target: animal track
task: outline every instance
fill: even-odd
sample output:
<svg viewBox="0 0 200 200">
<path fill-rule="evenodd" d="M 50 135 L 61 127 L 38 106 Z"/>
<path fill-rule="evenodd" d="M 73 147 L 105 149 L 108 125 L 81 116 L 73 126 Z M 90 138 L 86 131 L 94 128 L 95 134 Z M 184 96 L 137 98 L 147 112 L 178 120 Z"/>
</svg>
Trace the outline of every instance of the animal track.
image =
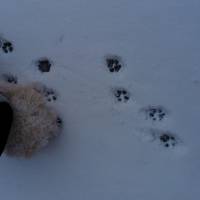
<svg viewBox="0 0 200 200">
<path fill-rule="evenodd" d="M 151 129 L 150 132 L 151 135 L 153 140 L 159 142 L 162 146 L 167 148 L 174 147 L 178 144 L 179 140 L 178 137 L 174 134 L 168 131 L 153 129 Z"/>
<path fill-rule="evenodd" d="M 38 66 L 39 71 L 44 72 L 49 72 L 51 68 L 52 64 L 52 62 L 47 58 L 42 58 L 37 61 L 36 62 L 37 68 Z"/>
<path fill-rule="evenodd" d="M 114 95 L 118 102 L 124 102 L 125 103 L 129 101 L 130 99 L 130 94 L 126 89 L 120 88 L 116 88 L 118 89 L 114 89 Z"/>
<path fill-rule="evenodd" d="M 56 92 L 52 89 L 48 88 L 46 88 L 44 92 L 46 93 L 44 93 L 46 98 L 48 102 L 53 102 L 57 100 L 57 96 Z"/>
<path fill-rule="evenodd" d="M 177 146 L 180 142 L 180 138 L 179 140 L 178 136 L 171 132 L 163 130 L 155 129 L 139 129 L 138 133 L 137 134 L 141 140 L 151 142 L 155 142 L 166 148 L 170 148 Z"/>
<path fill-rule="evenodd" d="M 18 83 L 18 81 L 17 77 L 11 74 L 3 74 L 2 76 L 3 80 L 9 83 L 16 84 Z"/>
<path fill-rule="evenodd" d="M 33 87 L 34 87 L 35 90 L 43 95 L 48 102 L 53 102 L 57 100 L 58 96 L 56 92 L 56 91 L 51 88 L 49 88 L 44 85 L 39 83 L 35 83 Z"/>
<path fill-rule="evenodd" d="M 57 117 L 57 121 L 56 122 L 58 127 L 62 128 L 63 126 L 63 120 L 59 117 Z"/>
<path fill-rule="evenodd" d="M 106 60 L 107 67 L 111 73 L 115 72 L 119 72 L 121 70 L 122 66 L 121 59 L 117 56 L 110 56 L 112 57 L 107 57 Z"/>
<path fill-rule="evenodd" d="M 149 119 L 153 121 L 161 121 L 165 119 L 167 115 L 167 111 L 164 107 L 160 106 L 147 106 L 149 107 L 145 107 L 141 109 L 142 113 L 144 113 L 147 120 L 149 120 Z"/>
<path fill-rule="evenodd" d="M 166 147 L 171 147 L 176 145 L 177 144 L 177 140 L 175 136 L 172 134 L 168 132 L 165 132 L 161 134 L 159 138 L 161 143 Z"/>
<path fill-rule="evenodd" d="M 0 38 L 0 47 L 3 51 L 4 53 L 8 53 L 13 51 L 14 50 L 13 45 L 10 41 L 6 40 L 7 39 Z"/>
</svg>

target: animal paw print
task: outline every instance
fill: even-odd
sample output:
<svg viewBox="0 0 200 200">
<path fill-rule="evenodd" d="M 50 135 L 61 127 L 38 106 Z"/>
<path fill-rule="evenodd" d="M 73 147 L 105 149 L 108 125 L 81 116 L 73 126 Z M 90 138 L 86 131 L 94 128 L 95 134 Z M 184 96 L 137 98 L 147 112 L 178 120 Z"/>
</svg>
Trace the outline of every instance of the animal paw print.
<svg viewBox="0 0 200 200">
<path fill-rule="evenodd" d="M 165 133 L 161 134 L 159 138 L 162 145 L 163 145 L 168 148 L 169 147 L 173 147 L 177 144 L 177 140 L 175 136 L 173 134 L 166 132 L 168 133 Z"/>
<path fill-rule="evenodd" d="M 121 59 L 117 56 L 114 56 L 106 58 L 106 61 L 107 67 L 111 73 L 115 72 L 119 72 L 121 70 L 122 66 Z"/>
<path fill-rule="evenodd" d="M 148 119 L 149 119 L 153 121 L 160 121 L 164 120 L 167 114 L 167 112 L 165 108 L 161 106 L 150 106 L 143 108 L 142 111 L 145 115 L 147 120 Z"/>
<path fill-rule="evenodd" d="M 37 68 L 38 66 L 39 71 L 44 72 L 49 72 L 51 68 L 52 64 L 52 62 L 47 58 L 42 58 L 37 61 L 36 62 Z"/>
<path fill-rule="evenodd" d="M 55 91 L 53 89 L 49 88 L 45 88 L 44 91 L 44 95 L 47 101 L 49 102 L 53 102 L 57 100 L 57 95 Z"/>
<path fill-rule="evenodd" d="M 2 77 L 4 81 L 9 82 L 7 83 L 17 84 L 18 82 L 18 81 L 17 77 L 11 74 L 4 74 Z"/>
<path fill-rule="evenodd" d="M 159 130 L 155 129 L 151 129 L 146 132 L 146 134 L 148 134 L 151 138 L 150 142 L 151 141 L 154 141 L 162 145 L 162 146 L 167 148 L 174 147 L 180 142 L 180 139 L 174 134 L 168 131 Z"/>
<path fill-rule="evenodd" d="M 6 53 L 12 52 L 14 48 L 13 49 L 13 45 L 10 41 L 0 38 L 0 48 L 2 48 L 3 52 Z"/>
<path fill-rule="evenodd" d="M 48 102 L 52 102 L 57 100 L 58 96 L 55 90 L 52 89 L 47 87 L 44 85 L 40 83 L 34 83 L 33 86 L 34 89 L 38 92 L 43 95 Z"/>
<path fill-rule="evenodd" d="M 63 127 L 63 120 L 59 117 L 58 116 L 56 122 L 58 127 L 61 128 Z"/>
<path fill-rule="evenodd" d="M 114 95 L 116 98 L 118 102 L 124 102 L 125 103 L 129 101 L 130 99 L 130 93 L 125 89 L 118 89 L 120 88 L 114 90 Z"/>
</svg>

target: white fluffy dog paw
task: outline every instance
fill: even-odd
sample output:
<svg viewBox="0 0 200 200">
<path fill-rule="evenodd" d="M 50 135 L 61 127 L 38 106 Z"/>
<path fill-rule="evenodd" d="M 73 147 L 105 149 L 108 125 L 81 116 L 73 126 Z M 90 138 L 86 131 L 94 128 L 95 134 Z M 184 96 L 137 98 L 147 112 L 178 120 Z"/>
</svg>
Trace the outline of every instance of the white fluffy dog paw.
<svg viewBox="0 0 200 200">
<path fill-rule="evenodd" d="M 10 133 L 5 150 L 6 154 L 13 156 L 28 157 L 32 156 L 35 152 L 39 151 L 42 147 L 46 146 L 50 140 L 59 134 L 61 130 L 63 124 L 61 119 L 56 111 L 46 103 L 44 96 L 42 92 L 37 90 L 33 85 L 27 85 L 23 86 L 11 84 L 0 85 L 0 92 L 6 96 L 9 102 L 13 109 L 14 113 L 14 118 L 12 126 Z"/>
</svg>

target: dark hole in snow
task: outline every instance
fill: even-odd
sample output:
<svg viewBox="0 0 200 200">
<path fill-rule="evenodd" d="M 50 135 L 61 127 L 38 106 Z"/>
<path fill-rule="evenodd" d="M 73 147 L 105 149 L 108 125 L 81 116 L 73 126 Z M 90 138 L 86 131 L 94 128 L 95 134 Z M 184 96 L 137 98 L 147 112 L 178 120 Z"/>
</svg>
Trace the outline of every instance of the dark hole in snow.
<svg viewBox="0 0 200 200">
<path fill-rule="evenodd" d="M 41 72 L 49 72 L 51 68 L 51 64 L 52 65 L 50 61 L 47 59 L 42 59 L 37 62 L 38 67 Z"/>
</svg>

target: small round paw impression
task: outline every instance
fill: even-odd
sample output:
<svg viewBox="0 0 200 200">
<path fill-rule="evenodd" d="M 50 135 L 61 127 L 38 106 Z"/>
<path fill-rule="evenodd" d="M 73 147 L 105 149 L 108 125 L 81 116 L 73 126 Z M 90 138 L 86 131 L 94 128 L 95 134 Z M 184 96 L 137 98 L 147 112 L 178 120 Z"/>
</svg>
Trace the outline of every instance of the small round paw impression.
<svg viewBox="0 0 200 200">
<path fill-rule="evenodd" d="M 126 89 L 118 88 L 114 90 L 114 95 L 118 102 L 124 102 L 125 103 L 129 101 L 130 99 L 130 94 Z"/>
<path fill-rule="evenodd" d="M 2 77 L 4 81 L 9 83 L 16 84 L 18 83 L 18 81 L 17 77 L 11 74 L 3 74 Z"/>
<path fill-rule="evenodd" d="M 160 106 L 147 106 L 149 107 L 144 107 L 142 110 L 142 111 L 145 115 L 147 120 L 158 121 L 160 121 L 164 120 L 167 115 L 167 111 L 164 107 Z"/>
<path fill-rule="evenodd" d="M 50 60 L 46 58 L 42 58 L 37 61 L 36 62 L 37 68 L 38 66 L 39 71 L 44 72 L 50 72 L 50 71 L 52 64 Z"/>
<path fill-rule="evenodd" d="M 13 49 L 13 44 L 9 41 L 6 40 L 2 38 L 0 38 L 0 47 L 3 51 L 4 53 L 8 53 L 13 51 L 14 47 Z"/>
<path fill-rule="evenodd" d="M 58 98 L 56 93 L 53 89 L 49 88 L 45 88 L 43 92 L 44 92 L 44 95 L 47 101 L 49 102 L 53 102 L 57 100 L 57 98 Z"/>
<path fill-rule="evenodd" d="M 166 132 L 167 133 L 162 133 L 159 137 L 161 144 L 165 146 L 164 147 L 168 148 L 169 147 L 173 147 L 177 145 L 177 139 L 173 134 Z"/>
<path fill-rule="evenodd" d="M 48 102 L 52 102 L 57 100 L 58 96 L 56 91 L 54 89 L 46 87 L 45 85 L 39 83 L 35 83 L 33 86 L 34 89 L 38 92 L 43 95 Z"/>
<path fill-rule="evenodd" d="M 59 117 L 58 116 L 56 122 L 58 127 L 61 128 L 62 128 L 63 124 L 63 120 Z"/>
<path fill-rule="evenodd" d="M 177 135 L 172 132 L 164 130 L 154 129 L 150 129 L 146 131 L 145 131 L 143 135 L 144 136 L 150 139 L 149 140 L 149 141 L 154 142 L 155 142 L 166 148 L 175 147 L 180 144 L 181 141 Z"/>
<path fill-rule="evenodd" d="M 118 56 L 110 56 L 112 57 L 107 57 L 106 60 L 107 67 L 108 69 L 111 73 L 115 72 L 119 72 L 122 68 L 122 65 L 121 60 Z"/>
</svg>

